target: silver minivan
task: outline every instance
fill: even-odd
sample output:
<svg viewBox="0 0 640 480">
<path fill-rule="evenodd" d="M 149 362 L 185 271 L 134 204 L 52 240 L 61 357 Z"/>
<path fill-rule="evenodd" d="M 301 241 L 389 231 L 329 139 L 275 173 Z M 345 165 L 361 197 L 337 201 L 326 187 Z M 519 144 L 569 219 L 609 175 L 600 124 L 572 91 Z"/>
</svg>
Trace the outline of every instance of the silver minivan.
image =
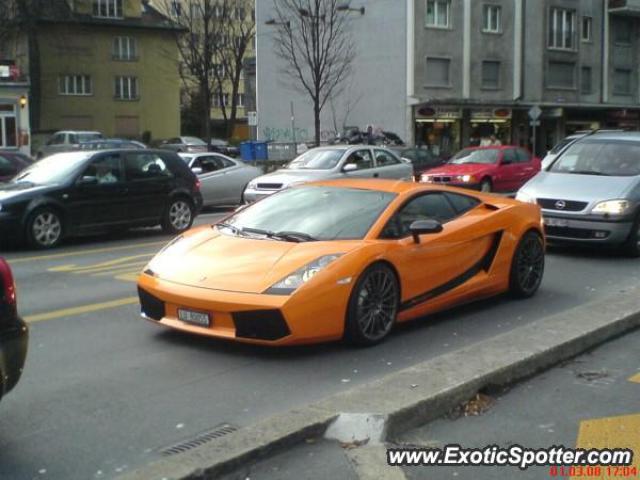
<svg viewBox="0 0 640 480">
<path fill-rule="evenodd" d="M 244 193 L 243 197 L 246 202 L 252 202 L 283 189 L 297 184 L 320 180 L 339 178 L 372 178 L 405 180 L 410 181 L 413 177 L 413 167 L 410 162 L 403 160 L 387 148 L 375 146 L 343 146 L 320 147 L 309 150 L 290 162 L 286 167 L 275 172 L 256 178 L 249 183 Z"/>
<path fill-rule="evenodd" d="M 632 257 L 640 257 L 640 132 L 618 132 L 613 133 L 596 133 L 577 140 L 567 148 L 543 171 L 538 174 L 520 189 L 516 197 L 520 201 L 538 204 L 542 210 L 547 239 L 551 241 L 590 244 L 604 244 L 618 247 Z"/>
</svg>

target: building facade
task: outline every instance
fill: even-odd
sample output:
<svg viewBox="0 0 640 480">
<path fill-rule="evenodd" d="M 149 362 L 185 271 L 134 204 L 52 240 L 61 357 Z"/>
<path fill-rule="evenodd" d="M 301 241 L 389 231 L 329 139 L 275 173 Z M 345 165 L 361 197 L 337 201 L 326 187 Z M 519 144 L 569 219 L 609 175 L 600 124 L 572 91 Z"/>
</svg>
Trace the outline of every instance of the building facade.
<svg viewBox="0 0 640 480">
<path fill-rule="evenodd" d="M 19 151 L 25 154 L 30 154 L 30 145 L 31 135 L 29 117 L 29 108 L 30 104 L 29 97 L 30 85 L 24 66 L 24 62 L 27 56 L 26 43 L 18 37 L 6 36 L 0 43 L 0 150 Z"/>
<path fill-rule="evenodd" d="M 40 108 L 39 129 L 44 135 L 61 129 L 97 130 L 108 136 L 154 139 L 176 136 L 180 134 L 180 84 L 176 35 L 180 32 L 175 26 L 144 0 L 76 0 L 67 3 L 68 15 L 41 19 L 38 28 L 38 37 L 40 49 Z"/>
<path fill-rule="evenodd" d="M 367 14 L 352 25 L 358 52 L 358 66 L 352 78 L 362 91 L 372 92 L 352 116 L 355 125 L 382 124 L 386 129 L 395 130 L 409 142 L 426 144 L 436 153 L 446 156 L 491 134 L 498 136 L 502 141 L 531 147 L 536 128 L 536 153 L 543 153 L 564 136 L 577 130 L 597 128 L 638 128 L 640 124 L 640 90 L 638 65 L 640 21 L 640 0 L 408 0 L 404 1 L 360 0 L 350 6 L 365 6 Z M 268 8 L 264 11 L 258 6 L 258 104 L 260 128 L 263 138 L 269 138 L 268 123 L 287 124 L 290 91 L 281 86 L 267 26 L 262 25 L 269 15 Z M 538 124 L 531 124 L 528 112 L 534 105 L 543 110 Z M 312 123 L 304 116 L 297 122 L 298 128 L 307 129 Z M 343 95 L 334 101 L 340 105 L 347 102 Z M 384 71 L 393 71 L 393 76 L 385 76 Z M 399 109 L 403 114 L 389 115 Z M 385 23 L 375 23 L 382 16 Z"/>
</svg>

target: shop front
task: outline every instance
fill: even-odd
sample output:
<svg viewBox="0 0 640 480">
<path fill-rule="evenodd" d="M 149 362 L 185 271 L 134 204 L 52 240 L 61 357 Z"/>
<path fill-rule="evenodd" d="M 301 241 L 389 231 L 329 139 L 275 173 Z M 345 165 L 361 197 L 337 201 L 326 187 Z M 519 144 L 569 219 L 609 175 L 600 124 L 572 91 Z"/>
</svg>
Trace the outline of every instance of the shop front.
<svg viewBox="0 0 640 480">
<path fill-rule="evenodd" d="M 0 150 L 10 150 L 19 151 L 27 155 L 31 155 L 30 142 L 29 103 L 28 99 L 29 91 L 29 84 L 23 80 L 17 68 L 13 65 L 0 62 Z"/>
</svg>

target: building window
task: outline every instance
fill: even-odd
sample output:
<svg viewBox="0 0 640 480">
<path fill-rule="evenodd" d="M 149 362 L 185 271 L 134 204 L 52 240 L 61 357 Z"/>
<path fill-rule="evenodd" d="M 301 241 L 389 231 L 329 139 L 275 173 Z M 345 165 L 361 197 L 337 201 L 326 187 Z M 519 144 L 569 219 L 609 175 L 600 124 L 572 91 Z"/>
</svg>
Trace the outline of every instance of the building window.
<svg viewBox="0 0 640 480">
<path fill-rule="evenodd" d="M 426 84 L 430 87 L 450 87 L 450 69 L 451 59 L 427 57 L 426 62 Z"/>
<path fill-rule="evenodd" d="M 138 81 L 137 77 L 129 76 L 116 76 L 115 79 L 115 98 L 119 100 L 137 100 L 139 97 L 139 92 Z"/>
<path fill-rule="evenodd" d="M 451 0 L 426 0 L 426 27 L 445 28 L 450 28 Z"/>
<path fill-rule="evenodd" d="M 633 36 L 633 25 L 630 20 L 624 19 L 617 19 L 612 29 L 614 33 L 614 43 L 621 45 L 631 45 Z"/>
<path fill-rule="evenodd" d="M 593 18 L 586 16 L 582 18 L 581 39 L 584 42 L 592 42 L 593 26 Z"/>
<path fill-rule="evenodd" d="M 498 89 L 500 86 L 500 68 L 501 64 L 497 61 L 482 61 L 482 88 L 493 89 Z"/>
<path fill-rule="evenodd" d="M 613 90 L 615 94 L 622 95 L 630 95 L 632 92 L 632 71 L 629 69 L 614 69 L 614 83 Z"/>
<path fill-rule="evenodd" d="M 581 70 L 581 94 L 592 94 L 592 71 L 591 67 L 584 66 Z"/>
<path fill-rule="evenodd" d="M 244 108 L 245 102 L 245 94 L 241 93 L 238 93 L 237 96 L 237 101 L 236 103 L 237 107 L 242 108 Z"/>
<path fill-rule="evenodd" d="M 114 18 L 123 18 L 123 0 L 93 0 L 93 15 L 97 17 Z"/>
<path fill-rule="evenodd" d="M 493 5 L 485 5 L 483 8 L 483 32 L 488 33 L 501 33 L 501 7 Z"/>
<path fill-rule="evenodd" d="M 575 64 L 568 62 L 549 62 L 547 86 L 551 88 L 570 89 L 575 89 Z"/>
<path fill-rule="evenodd" d="M 137 48 L 136 39 L 132 37 L 115 37 L 113 44 L 113 57 L 115 60 L 128 61 L 137 60 Z"/>
<path fill-rule="evenodd" d="M 179 0 L 173 0 L 171 3 L 171 15 L 175 17 L 180 17 L 182 13 L 182 5 Z"/>
<path fill-rule="evenodd" d="M 0 148 L 17 147 L 17 122 L 15 110 L 15 106 L 11 104 L 0 104 Z"/>
<path fill-rule="evenodd" d="M 81 96 L 92 95 L 92 83 L 90 75 L 64 75 L 59 77 L 59 95 L 70 95 Z"/>
<path fill-rule="evenodd" d="M 213 97 L 214 103 L 214 107 L 216 108 L 220 108 L 224 106 L 229 106 L 229 99 L 230 97 L 228 93 L 224 93 L 220 95 L 216 95 Z"/>
<path fill-rule="evenodd" d="M 575 18 L 576 16 L 575 11 L 559 8 L 553 8 L 550 10 L 549 25 L 549 41 L 548 46 L 551 48 L 571 50 L 575 49 Z"/>
</svg>

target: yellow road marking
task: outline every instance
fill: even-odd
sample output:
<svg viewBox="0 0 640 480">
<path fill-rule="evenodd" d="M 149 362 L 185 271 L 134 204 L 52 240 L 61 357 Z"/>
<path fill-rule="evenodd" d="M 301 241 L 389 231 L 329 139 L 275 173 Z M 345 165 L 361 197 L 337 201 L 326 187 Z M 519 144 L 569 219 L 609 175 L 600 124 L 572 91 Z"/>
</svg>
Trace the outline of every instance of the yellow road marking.
<svg viewBox="0 0 640 480">
<path fill-rule="evenodd" d="M 57 310 L 45 313 L 32 315 L 24 317 L 26 322 L 30 323 L 54 319 L 63 317 L 74 316 L 92 312 L 114 308 L 122 306 L 134 304 L 138 302 L 138 297 L 128 297 L 110 301 L 79 306 Z"/>
<path fill-rule="evenodd" d="M 113 260 L 87 265 L 82 265 L 70 264 L 53 267 L 48 269 L 48 271 L 55 272 L 93 273 L 94 272 L 115 268 L 116 269 L 125 267 L 131 265 L 145 264 L 147 261 L 139 262 L 133 262 L 133 260 L 152 257 L 156 253 L 151 253 L 147 254 L 143 254 L 117 258 Z"/>
<path fill-rule="evenodd" d="M 640 383 L 640 373 L 637 374 L 629 378 L 628 381 L 635 383 Z"/>
<path fill-rule="evenodd" d="M 108 271 L 99 272 L 90 274 L 94 277 L 110 276 L 114 276 L 129 273 L 139 273 L 142 269 L 145 264 L 144 263 L 141 265 L 132 265 L 122 266 L 122 268 L 116 269 L 112 269 Z M 74 272 L 77 273 L 83 273 L 81 272 Z"/>
<path fill-rule="evenodd" d="M 133 282 L 137 282 L 139 274 L 139 272 L 129 272 L 131 273 L 127 273 L 114 277 L 115 279 L 124 281 Z"/>
<path fill-rule="evenodd" d="M 48 260 L 82 255 L 86 255 L 100 253 L 104 253 L 144 247 L 164 245 L 167 243 L 167 239 L 162 241 L 141 243 L 113 247 L 109 247 L 94 249 L 81 250 L 56 254 L 43 255 L 27 257 L 20 257 L 13 259 L 6 259 L 12 265 L 19 263 L 21 263 L 42 260 Z"/>
</svg>

